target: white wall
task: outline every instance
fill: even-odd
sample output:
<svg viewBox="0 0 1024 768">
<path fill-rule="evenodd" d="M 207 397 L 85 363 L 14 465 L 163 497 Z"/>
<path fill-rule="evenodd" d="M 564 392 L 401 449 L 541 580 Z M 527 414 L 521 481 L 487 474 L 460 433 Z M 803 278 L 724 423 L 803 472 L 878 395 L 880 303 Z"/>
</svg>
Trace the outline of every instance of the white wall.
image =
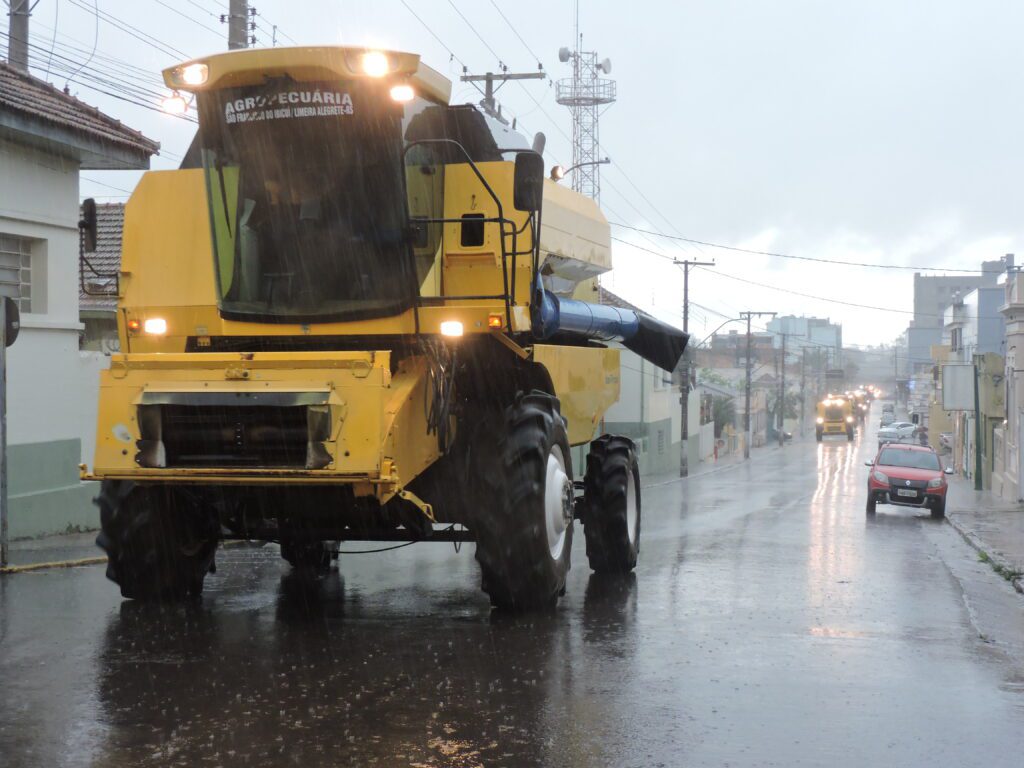
<svg viewBox="0 0 1024 768">
<path fill-rule="evenodd" d="M 109 359 L 99 354 L 79 352 L 78 263 L 78 162 L 0 139 L 0 232 L 45 241 L 45 247 L 34 248 L 32 271 L 33 312 L 22 314 L 22 329 L 16 343 L 8 350 L 8 438 L 11 445 L 81 438 L 83 461 L 91 461 L 95 436 L 95 421 L 99 369 L 107 366 Z"/>
</svg>

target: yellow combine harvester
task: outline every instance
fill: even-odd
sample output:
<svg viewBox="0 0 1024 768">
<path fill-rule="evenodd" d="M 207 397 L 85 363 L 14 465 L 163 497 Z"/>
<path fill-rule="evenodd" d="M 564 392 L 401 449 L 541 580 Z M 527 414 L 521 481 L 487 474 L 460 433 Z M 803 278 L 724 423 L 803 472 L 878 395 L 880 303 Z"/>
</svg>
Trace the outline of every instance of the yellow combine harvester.
<svg viewBox="0 0 1024 768">
<path fill-rule="evenodd" d="M 845 435 L 850 442 L 854 439 L 855 423 L 853 404 L 849 398 L 830 394 L 817 404 L 816 429 L 816 441 L 821 442 L 823 437 L 831 435 Z"/>
<path fill-rule="evenodd" d="M 647 316 L 578 300 L 611 265 L 609 226 L 594 202 L 545 179 L 542 158 L 522 137 L 470 106 L 449 106 L 450 83 L 411 53 L 328 47 L 237 51 L 192 61 L 164 71 L 167 86 L 194 99 L 201 128 L 181 170 L 146 173 L 126 207 L 117 317 L 122 348 L 102 376 L 95 467 L 83 475 L 102 482 L 100 545 L 109 556 L 108 575 L 128 598 L 163 599 L 199 594 L 222 537 L 276 541 L 290 564 L 314 574 L 328 570 L 339 541 L 475 541 L 485 589 L 496 606 L 524 608 L 551 604 L 565 588 L 575 518 L 582 522 L 592 569 L 628 572 L 638 559 L 641 503 L 635 446 L 623 436 L 594 436 L 619 392 L 619 353 L 602 342 L 617 340 L 664 369 L 675 368 L 687 336 Z M 570 446 L 590 443 L 582 483 L 572 465 Z"/>
</svg>

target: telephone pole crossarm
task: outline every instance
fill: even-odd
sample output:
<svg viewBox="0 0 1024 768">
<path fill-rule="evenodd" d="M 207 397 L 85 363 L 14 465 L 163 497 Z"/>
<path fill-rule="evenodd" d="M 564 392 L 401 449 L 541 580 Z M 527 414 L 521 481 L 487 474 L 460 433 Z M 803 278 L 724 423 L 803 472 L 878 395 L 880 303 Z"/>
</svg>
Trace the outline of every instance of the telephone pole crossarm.
<svg viewBox="0 0 1024 768">
<path fill-rule="evenodd" d="M 527 73 L 489 72 L 477 75 L 471 74 L 465 74 L 460 77 L 460 81 L 474 84 L 484 82 L 484 87 L 481 91 L 483 98 L 480 103 L 486 114 L 504 124 L 509 123 L 501 113 L 501 109 L 495 99 L 495 93 L 505 82 L 515 80 L 543 79 L 547 77 L 545 71 L 541 70 L 536 72 Z M 498 86 L 494 87 L 497 81 Z"/>
</svg>

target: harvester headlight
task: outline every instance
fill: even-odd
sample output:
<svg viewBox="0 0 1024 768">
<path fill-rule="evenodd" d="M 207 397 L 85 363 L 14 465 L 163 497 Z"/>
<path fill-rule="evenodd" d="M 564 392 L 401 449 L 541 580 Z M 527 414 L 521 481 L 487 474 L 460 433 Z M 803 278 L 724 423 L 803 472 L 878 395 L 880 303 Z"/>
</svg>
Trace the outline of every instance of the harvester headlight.
<svg viewBox="0 0 1024 768">
<path fill-rule="evenodd" d="M 361 62 L 363 72 L 370 77 L 382 77 L 388 74 L 390 69 L 390 64 L 387 56 L 383 53 L 379 51 L 368 51 L 363 54 Z"/>
<path fill-rule="evenodd" d="M 394 85 L 390 90 L 390 95 L 392 100 L 396 102 L 403 103 L 412 101 L 414 99 L 415 95 L 413 88 L 407 84 Z"/>
<path fill-rule="evenodd" d="M 196 86 L 203 85 L 207 81 L 209 73 L 209 69 L 207 65 L 202 63 L 195 63 L 184 66 L 180 72 L 180 79 L 185 85 Z"/>
<path fill-rule="evenodd" d="M 847 416 L 845 420 L 846 420 L 847 423 L 852 423 L 854 420 L 855 419 L 851 416 Z"/>
<path fill-rule="evenodd" d="M 162 102 L 162 108 L 164 112 L 173 115 L 184 115 L 188 110 L 188 103 L 184 97 L 176 91 L 172 95 L 166 98 Z"/>
<path fill-rule="evenodd" d="M 167 333 L 167 323 L 165 319 L 161 318 L 148 318 L 145 321 L 143 326 L 145 333 L 153 335 L 162 335 Z"/>
<path fill-rule="evenodd" d="M 462 322 L 456 320 L 442 321 L 440 327 L 441 334 L 448 337 L 463 337 L 464 329 Z"/>
<path fill-rule="evenodd" d="M 555 181 L 559 181 L 564 178 L 565 174 L 565 169 L 560 165 L 554 165 L 551 169 L 550 174 L 550 178 Z"/>
<path fill-rule="evenodd" d="M 816 423 L 819 424 L 823 424 L 824 422 L 824 418 L 822 417 L 817 417 L 816 419 Z"/>
</svg>

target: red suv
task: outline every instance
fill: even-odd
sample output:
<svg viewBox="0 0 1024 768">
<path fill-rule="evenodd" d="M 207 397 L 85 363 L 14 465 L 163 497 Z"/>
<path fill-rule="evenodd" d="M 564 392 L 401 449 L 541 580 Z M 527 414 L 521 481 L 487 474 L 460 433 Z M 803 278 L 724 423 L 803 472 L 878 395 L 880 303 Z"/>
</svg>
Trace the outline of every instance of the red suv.
<svg viewBox="0 0 1024 768">
<path fill-rule="evenodd" d="M 954 473 L 951 468 L 943 469 L 938 456 L 931 447 L 906 444 L 885 444 L 880 449 L 874 461 L 865 464 L 872 468 L 868 479 L 867 514 L 874 515 L 877 503 L 930 508 L 932 517 L 940 518 L 945 515 L 946 494 L 948 486 L 945 475 Z"/>
</svg>

